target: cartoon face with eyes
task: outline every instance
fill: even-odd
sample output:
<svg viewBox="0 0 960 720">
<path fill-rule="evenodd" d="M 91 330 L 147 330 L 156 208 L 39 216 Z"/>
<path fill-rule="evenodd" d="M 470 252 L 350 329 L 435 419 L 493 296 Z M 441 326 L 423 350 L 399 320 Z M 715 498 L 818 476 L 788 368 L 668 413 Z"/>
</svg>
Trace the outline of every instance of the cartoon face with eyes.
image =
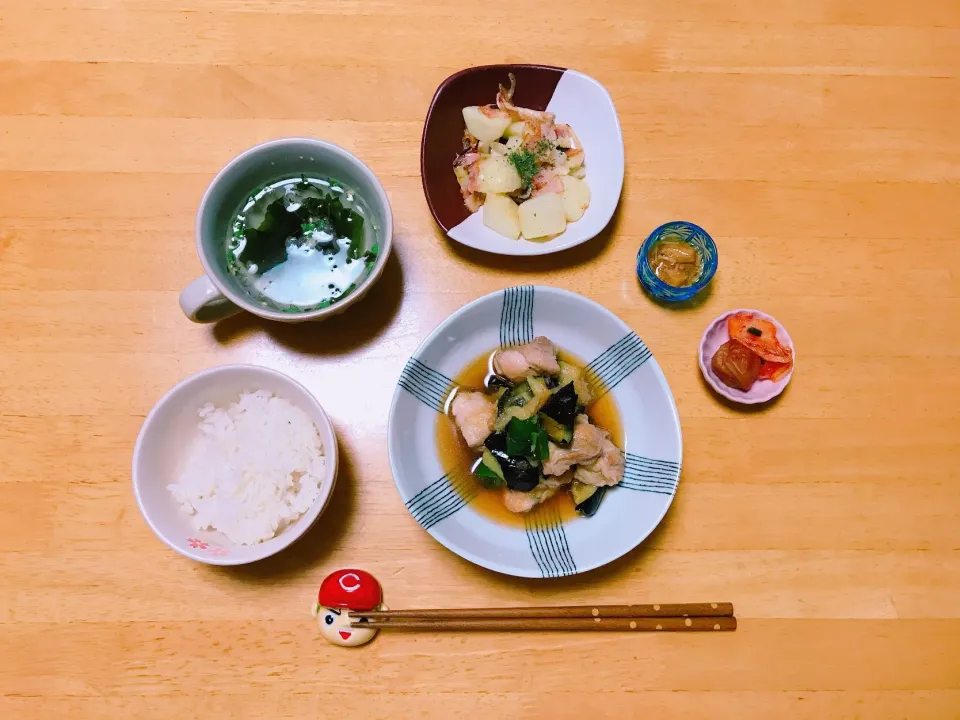
<svg viewBox="0 0 960 720">
<path fill-rule="evenodd" d="M 351 628 L 353 622 L 365 622 L 367 618 L 351 619 L 348 612 L 369 611 L 381 609 L 382 593 L 378 581 L 370 574 L 362 570 L 347 569 L 337 571 L 328 576 L 321 585 L 318 595 L 318 601 L 313 607 L 313 614 L 316 618 L 321 633 L 328 642 L 338 645 L 351 647 L 364 644 L 375 638 L 377 629 Z"/>
</svg>

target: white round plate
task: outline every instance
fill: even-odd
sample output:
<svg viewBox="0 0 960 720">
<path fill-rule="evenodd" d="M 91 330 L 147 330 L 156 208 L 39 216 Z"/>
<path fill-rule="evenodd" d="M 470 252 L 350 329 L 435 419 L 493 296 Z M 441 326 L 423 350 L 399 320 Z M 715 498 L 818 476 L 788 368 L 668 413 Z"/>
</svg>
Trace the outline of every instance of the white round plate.
<svg viewBox="0 0 960 720">
<path fill-rule="evenodd" d="M 569 291 L 546 287 L 522 286 L 492 293 L 467 305 L 446 319 L 419 347 L 402 372 L 390 410 L 388 430 L 389 457 L 397 489 L 414 518 L 441 544 L 469 561 L 498 572 L 521 577 L 556 577 L 586 572 L 621 557 L 642 542 L 660 522 L 672 502 L 679 480 L 682 451 L 681 430 L 677 410 L 667 381 L 647 346 L 621 319 L 597 303 Z M 622 483 L 608 492 L 593 518 L 578 517 L 561 524 L 530 515 L 522 527 L 507 526 L 476 512 L 445 475 L 434 440 L 437 418 L 453 388 L 452 379 L 477 357 L 498 347 L 526 342 L 541 334 L 550 338 L 557 346 L 589 362 L 588 370 L 602 392 L 611 392 L 619 409 L 625 437 L 626 473 Z"/>
</svg>

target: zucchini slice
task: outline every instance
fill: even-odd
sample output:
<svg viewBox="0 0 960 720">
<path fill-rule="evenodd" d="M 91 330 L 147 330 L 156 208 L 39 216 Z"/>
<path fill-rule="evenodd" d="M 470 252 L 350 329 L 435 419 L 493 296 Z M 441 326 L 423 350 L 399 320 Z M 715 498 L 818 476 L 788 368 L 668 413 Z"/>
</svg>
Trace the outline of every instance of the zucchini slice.
<svg viewBox="0 0 960 720">
<path fill-rule="evenodd" d="M 532 383 L 525 381 L 515 386 L 503 394 L 498 401 L 498 413 L 494 427 L 497 432 L 504 430 L 509 423 L 511 419 L 525 420 L 535 416 L 542 406 L 553 397 L 543 383 L 536 378 L 531 378 Z M 535 388 L 541 391 L 536 393 Z"/>
<path fill-rule="evenodd" d="M 561 360 L 559 364 L 561 371 L 559 378 L 559 386 L 564 386 L 581 378 L 581 371 L 578 367 Z"/>
<path fill-rule="evenodd" d="M 572 382 L 576 391 L 581 405 L 588 406 L 593 402 L 592 391 L 583 369 L 560 360 L 559 364 L 561 369 L 559 384 L 562 387 Z"/>
<path fill-rule="evenodd" d="M 534 393 L 529 383 L 525 381 L 514 386 L 505 392 L 500 398 L 498 402 L 498 414 L 502 414 L 511 407 L 522 407 L 534 398 Z"/>
<path fill-rule="evenodd" d="M 499 462 L 495 456 L 491 453 L 489 449 L 484 448 L 482 456 L 482 463 L 497 475 L 501 480 L 505 480 L 503 471 Z"/>
<path fill-rule="evenodd" d="M 540 421 L 550 440 L 556 444 L 561 445 L 566 445 L 571 442 L 573 434 L 573 425 L 564 425 L 558 422 L 546 414 L 540 413 Z"/>
<path fill-rule="evenodd" d="M 528 378 L 527 382 L 534 395 L 537 396 L 547 395 L 551 392 L 544 379 L 540 377 L 535 376 Z"/>
</svg>

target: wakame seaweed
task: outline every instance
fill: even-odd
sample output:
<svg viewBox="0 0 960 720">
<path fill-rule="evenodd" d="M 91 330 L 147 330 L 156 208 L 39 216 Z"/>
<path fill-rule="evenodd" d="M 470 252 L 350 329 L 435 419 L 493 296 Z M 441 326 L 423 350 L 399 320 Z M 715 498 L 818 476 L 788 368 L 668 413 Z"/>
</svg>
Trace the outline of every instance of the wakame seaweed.
<svg viewBox="0 0 960 720">
<path fill-rule="evenodd" d="M 247 241 L 242 253 L 243 262 L 256 264 L 259 273 L 264 273 L 285 260 L 288 240 L 292 238 L 298 243 L 305 241 L 305 233 L 319 231 L 350 239 L 351 243 L 347 257 L 357 261 L 363 254 L 363 217 L 352 209 L 344 207 L 339 197 L 324 194 L 320 198 L 304 197 L 296 209 L 288 211 L 284 198 L 279 198 L 268 204 L 264 219 L 257 228 L 245 228 L 244 235 Z"/>
<path fill-rule="evenodd" d="M 324 309 L 350 295 L 372 271 L 380 251 L 375 242 L 368 250 L 365 244 L 367 234 L 375 235 L 375 223 L 371 234 L 362 198 L 329 179 L 314 179 L 299 175 L 257 189 L 233 218 L 226 241 L 228 269 L 238 282 L 265 306 L 284 312 L 305 312 Z"/>
</svg>

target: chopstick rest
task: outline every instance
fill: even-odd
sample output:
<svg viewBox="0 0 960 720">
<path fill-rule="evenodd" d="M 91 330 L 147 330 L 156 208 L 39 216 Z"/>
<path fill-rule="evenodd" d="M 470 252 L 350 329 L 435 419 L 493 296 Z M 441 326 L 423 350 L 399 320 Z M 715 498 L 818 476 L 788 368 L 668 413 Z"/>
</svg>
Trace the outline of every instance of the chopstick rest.
<svg viewBox="0 0 960 720">
<path fill-rule="evenodd" d="M 316 620 L 322 636 L 329 642 L 336 645 L 348 647 L 360 646 L 369 642 L 377 635 L 377 629 L 366 625 L 362 618 L 350 617 L 349 611 L 385 611 L 387 607 L 382 604 L 382 589 L 376 578 L 366 571 L 358 569 L 342 569 L 328 575 L 321 584 L 316 602 L 310 611 Z"/>
</svg>

